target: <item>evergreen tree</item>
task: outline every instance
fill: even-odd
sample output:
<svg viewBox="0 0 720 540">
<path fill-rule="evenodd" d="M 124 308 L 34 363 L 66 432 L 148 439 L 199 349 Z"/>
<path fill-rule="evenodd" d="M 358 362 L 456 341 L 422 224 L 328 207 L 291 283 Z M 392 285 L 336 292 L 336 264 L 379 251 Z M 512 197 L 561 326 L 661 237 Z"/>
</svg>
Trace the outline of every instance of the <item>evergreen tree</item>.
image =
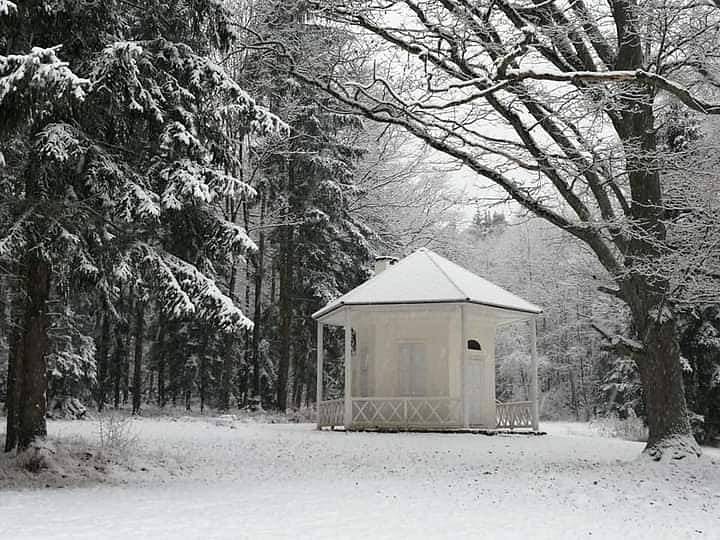
<svg viewBox="0 0 720 540">
<path fill-rule="evenodd" d="M 121 286 L 134 286 L 137 317 L 136 363 L 142 354 L 143 316 L 148 294 L 168 318 L 202 320 L 212 328 L 231 333 L 251 327 L 249 319 L 216 285 L 214 265 L 232 253 L 242 253 L 255 247 L 243 228 L 223 218 L 222 200 L 252 198 L 254 191 L 238 177 L 238 152 L 244 134 L 252 131 L 263 134 L 283 129 L 283 123 L 263 109 L 207 56 L 214 49 L 229 46 L 228 13 L 215 1 L 173 3 L 149 2 L 141 9 L 117 1 L 90 5 L 76 0 L 50 5 L 40 1 L 26 2 L 11 15 L 0 18 L 1 47 L 9 54 L 0 58 L 0 136 L 7 166 L 2 178 L 10 185 L 4 203 L 7 234 L 0 241 L 0 255 L 17 267 L 25 302 L 24 319 L 14 366 L 15 393 L 6 448 L 27 447 L 36 436 L 45 436 L 45 394 L 50 321 L 48 300 L 92 287 L 96 292 L 103 320 L 101 361 L 107 361 L 110 327 Z M 103 402 L 108 372 L 104 370 L 99 380 L 99 402 Z M 134 409 L 139 409 L 139 375 L 136 364 Z M 64 62 L 57 58 L 60 44 Z"/>
</svg>

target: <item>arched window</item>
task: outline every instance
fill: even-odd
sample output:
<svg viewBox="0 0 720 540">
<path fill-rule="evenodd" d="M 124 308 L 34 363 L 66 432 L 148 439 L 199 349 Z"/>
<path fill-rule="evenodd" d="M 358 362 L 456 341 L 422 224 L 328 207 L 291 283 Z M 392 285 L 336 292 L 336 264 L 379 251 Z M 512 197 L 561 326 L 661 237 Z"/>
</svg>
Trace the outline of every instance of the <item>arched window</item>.
<svg viewBox="0 0 720 540">
<path fill-rule="evenodd" d="M 467 349 L 470 350 L 478 350 L 478 351 L 482 350 L 482 348 L 478 341 L 474 339 L 471 339 L 467 341 Z"/>
</svg>

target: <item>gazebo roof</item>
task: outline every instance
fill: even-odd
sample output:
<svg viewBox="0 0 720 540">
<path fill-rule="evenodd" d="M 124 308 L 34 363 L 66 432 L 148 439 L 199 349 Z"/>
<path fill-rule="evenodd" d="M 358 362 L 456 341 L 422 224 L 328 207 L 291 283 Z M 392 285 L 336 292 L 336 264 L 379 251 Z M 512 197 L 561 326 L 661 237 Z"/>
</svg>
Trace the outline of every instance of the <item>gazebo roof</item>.
<svg viewBox="0 0 720 540">
<path fill-rule="evenodd" d="M 541 308 L 480 277 L 426 248 L 421 248 L 347 293 L 332 301 L 312 315 L 314 319 L 319 319 L 344 306 L 360 306 L 410 304 L 468 303 L 531 315 L 542 313 Z"/>
</svg>

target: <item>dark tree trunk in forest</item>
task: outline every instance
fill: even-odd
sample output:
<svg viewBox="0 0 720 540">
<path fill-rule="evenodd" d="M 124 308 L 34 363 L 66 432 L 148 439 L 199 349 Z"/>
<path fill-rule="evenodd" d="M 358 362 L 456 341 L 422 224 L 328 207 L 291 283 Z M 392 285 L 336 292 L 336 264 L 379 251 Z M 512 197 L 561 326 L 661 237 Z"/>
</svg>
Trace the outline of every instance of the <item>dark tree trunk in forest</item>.
<svg viewBox="0 0 720 540">
<path fill-rule="evenodd" d="M 262 335 L 262 295 L 265 249 L 265 234 L 264 230 L 266 202 L 264 192 L 260 202 L 260 212 L 258 246 L 258 252 L 253 256 L 254 266 L 253 282 L 254 290 L 253 299 L 254 303 L 253 310 L 253 318 L 254 326 L 252 334 L 252 392 L 258 401 L 258 405 L 262 408 L 261 365 L 259 348 Z"/>
<path fill-rule="evenodd" d="M 204 414 L 206 393 L 207 373 L 207 359 L 206 352 L 202 351 L 200 356 L 199 375 L 200 382 L 199 387 L 200 406 L 200 410 L 201 414 Z"/>
<path fill-rule="evenodd" d="M 292 406 L 296 408 L 301 408 L 306 375 L 306 347 L 295 347 L 293 351 L 292 397 Z M 304 329 L 302 324 L 298 324 L 299 328 L 294 329 L 294 335 L 296 340 L 300 339 Z"/>
<path fill-rule="evenodd" d="M 277 406 L 280 411 L 285 411 L 287 407 L 288 390 L 291 356 L 292 304 L 291 298 L 293 289 L 293 269 L 294 259 L 293 252 L 294 228 L 291 223 L 292 209 L 292 201 L 288 200 L 285 204 L 283 215 L 285 223 L 282 227 L 280 239 L 279 252 L 279 334 L 280 344 L 276 394 Z M 294 180 L 294 163 L 290 160 L 286 165 L 287 182 L 286 191 L 289 197 Z"/>
<path fill-rule="evenodd" d="M 96 402 L 98 411 L 102 412 L 104 408 L 107 397 L 108 369 L 108 354 L 110 335 L 110 322 L 109 307 L 103 303 L 103 309 L 100 315 L 100 332 L 96 357 L 97 371 L 97 379 Z"/>
<path fill-rule="evenodd" d="M 252 373 L 250 369 L 251 359 L 252 330 L 246 328 L 243 333 L 243 360 L 239 378 L 240 394 L 242 397 L 242 407 L 247 406 L 250 397 L 252 393 Z M 248 314 L 250 304 L 251 276 L 250 265 L 246 263 L 245 282 L 245 298 L 244 311 Z"/>
<path fill-rule="evenodd" d="M 4 445 L 4 451 L 9 452 L 15 449 L 17 442 L 17 394 L 16 396 L 17 383 L 16 366 L 17 336 L 11 336 L 8 355 L 8 365 L 5 408 L 6 416 L 6 437 Z"/>
<path fill-rule="evenodd" d="M 221 390 L 219 404 L 221 409 L 225 411 L 229 410 L 230 406 L 230 400 L 234 367 L 234 357 L 233 359 L 235 338 L 233 335 L 227 335 L 223 337 L 224 341 L 223 365 L 222 366 L 220 390 Z M 235 304 L 237 295 L 235 293 L 237 281 L 238 264 L 237 257 L 233 257 L 233 262 L 230 269 L 229 281 L 228 285 L 229 297 Z"/>
<path fill-rule="evenodd" d="M 17 382 L 19 386 L 17 443 L 19 451 L 28 448 L 34 439 L 47 437 L 46 423 L 47 359 L 49 318 L 47 311 L 47 304 L 50 292 L 51 273 L 50 264 L 31 254 L 27 259 L 26 297 L 21 354 L 17 354 L 16 361 Z"/>
<path fill-rule="evenodd" d="M 132 414 L 136 415 L 140 414 L 142 399 L 142 365 L 143 349 L 144 327 L 144 314 L 145 306 L 141 299 L 138 298 L 136 303 L 135 332 L 135 344 L 133 374 L 133 385 Z"/>
<path fill-rule="evenodd" d="M 20 388 L 19 373 L 22 361 L 22 328 L 19 323 L 23 318 L 20 296 L 15 294 L 12 300 L 12 306 L 10 316 L 13 323 L 8 332 L 9 349 L 8 353 L 7 394 L 5 406 L 7 419 L 6 428 L 5 452 L 9 452 L 15 449 L 17 445 L 18 425 L 18 414 L 20 403 Z"/>
<path fill-rule="evenodd" d="M 133 317 L 135 306 L 133 292 L 133 288 L 131 285 L 128 289 L 128 298 L 125 319 L 125 334 L 124 338 L 125 342 L 125 349 L 124 362 L 122 368 L 122 401 L 123 405 L 127 404 L 129 400 L 130 388 L 130 352 L 132 336 L 131 333 L 131 322 L 135 318 Z"/>
<path fill-rule="evenodd" d="M 115 345 L 113 357 L 112 371 L 113 391 L 113 404 L 115 409 L 120 408 L 121 398 L 122 380 L 124 375 L 127 363 L 127 354 L 126 341 L 129 330 L 129 327 L 127 319 L 128 315 L 125 311 L 125 300 L 123 287 L 121 287 L 118 305 L 118 311 L 120 315 L 120 319 L 115 326 Z"/>
<path fill-rule="evenodd" d="M 292 247 L 292 226 L 286 226 L 283 235 L 283 243 L 280 264 L 280 306 L 279 310 L 280 350 L 277 381 L 277 406 L 280 411 L 285 411 L 287 407 L 288 387 L 291 356 L 291 349 L 292 307 L 291 300 L 293 264 Z"/>
<path fill-rule="evenodd" d="M 155 361 L 157 368 L 157 405 L 162 409 L 166 404 L 166 375 L 167 363 L 165 349 L 166 322 L 164 317 L 160 315 L 158 323 L 158 329 L 154 345 Z"/>
<path fill-rule="evenodd" d="M 208 375 L 208 349 L 210 341 L 210 333 L 206 331 L 204 334 L 203 343 L 200 353 L 199 361 L 199 385 L 200 409 L 201 414 L 204 413 L 206 398 Z"/>
</svg>

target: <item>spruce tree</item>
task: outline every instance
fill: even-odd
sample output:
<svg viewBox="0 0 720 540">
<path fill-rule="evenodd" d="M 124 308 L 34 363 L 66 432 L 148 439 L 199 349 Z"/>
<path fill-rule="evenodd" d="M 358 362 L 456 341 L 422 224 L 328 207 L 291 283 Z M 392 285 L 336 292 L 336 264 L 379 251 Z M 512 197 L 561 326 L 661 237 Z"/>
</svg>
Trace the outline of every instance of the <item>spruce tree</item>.
<svg viewBox="0 0 720 540">
<path fill-rule="evenodd" d="M 252 326 L 248 318 L 218 287 L 213 265 L 232 252 L 242 253 L 255 248 L 243 228 L 223 218 L 221 201 L 253 197 L 254 191 L 238 177 L 238 149 L 246 132 L 266 134 L 283 128 L 283 123 L 263 109 L 208 56 L 214 50 L 228 47 L 233 38 L 228 25 L 228 14 L 217 1 L 206 0 L 198 2 L 147 2 L 142 9 L 119 2 L 89 4 L 75 0 L 51 5 L 32 0 L 13 10 L 4 2 L 0 19 L 1 48 L 7 53 L 0 58 L 0 135 L 6 166 L 3 177 L 11 189 L 3 197 L 7 235 L 0 239 L 0 255 L 18 268 L 19 286 L 26 300 L 14 369 L 17 388 L 13 414 L 9 421 L 7 448 L 26 448 L 36 436 L 44 437 L 50 319 L 47 301 L 65 291 L 94 289 L 105 317 L 111 317 L 122 286 L 136 289 L 136 362 L 141 361 L 144 308 L 151 297 L 168 318 L 203 320 L 215 331 L 238 332 Z M 138 363 L 135 369 L 133 407 L 139 411 Z M 104 400 L 106 377 L 102 377 L 99 397 Z"/>
</svg>

